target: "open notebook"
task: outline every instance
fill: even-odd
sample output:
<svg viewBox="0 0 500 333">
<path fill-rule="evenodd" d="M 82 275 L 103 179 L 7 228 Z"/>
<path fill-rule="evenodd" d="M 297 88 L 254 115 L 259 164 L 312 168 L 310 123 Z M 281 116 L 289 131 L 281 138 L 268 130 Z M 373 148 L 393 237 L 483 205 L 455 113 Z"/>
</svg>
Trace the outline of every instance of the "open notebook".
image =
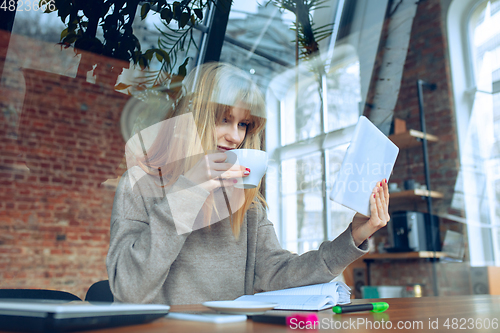
<svg viewBox="0 0 500 333">
<path fill-rule="evenodd" d="M 169 312 L 170 307 L 166 305 L 146 304 L 91 303 L 78 301 L 66 303 L 58 301 L 17 300 L 3 299 L 0 303 L 0 331 L 42 332 L 65 332 L 81 330 L 103 328 L 126 325 L 132 325 L 145 323 L 164 316 Z"/>
<path fill-rule="evenodd" d="M 236 301 L 252 301 L 277 303 L 280 305 L 274 310 L 304 310 L 315 311 L 327 309 L 339 304 L 346 304 L 350 303 L 350 289 L 344 282 L 331 282 L 329 283 L 319 284 L 301 287 L 285 289 L 242 296 L 236 299 Z"/>
</svg>

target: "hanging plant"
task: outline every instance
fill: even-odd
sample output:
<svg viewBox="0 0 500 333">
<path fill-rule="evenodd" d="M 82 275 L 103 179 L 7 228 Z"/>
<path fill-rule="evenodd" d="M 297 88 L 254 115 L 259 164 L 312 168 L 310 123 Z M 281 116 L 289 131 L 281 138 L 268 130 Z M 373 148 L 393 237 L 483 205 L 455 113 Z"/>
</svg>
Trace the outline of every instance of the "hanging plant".
<svg viewBox="0 0 500 333">
<path fill-rule="evenodd" d="M 149 78 L 141 82 L 143 87 L 148 86 L 159 86 L 172 79 L 172 75 L 178 60 L 177 55 L 180 45 L 185 46 L 188 39 L 188 46 L 192 46 L 192 29 L 197 23 L 202 21 L 205 8 L 209 7 L 216 0 L 204 0 L 194 1 L 190 0 L 176 1 L 170 3 L 165 0 L 144 1 L 134 0 L 39 0 L 39 7 L 46 8 L 45 13 L 57 12 L 58 16 L 67 27 L 60 34 L 60 43 L 64 48 L 74 47 L 77 53 L 82 50 L 130 62 L 144 70 L 149 69 L 152 62 L 157 61 L 161 63 L 161 70 L 147 74 L 154 74 L 154 79 Z M 170 43 L 160 43 L 158 47 L 142 51 L 139 39 L 134 35 L 133 24 L 138 9 L 142 20 L 152 13 L 159 15 L 164 24 L 170 31 L 162 33 L 172 39 Z M 185 77 L 188 61 L 186 57 L 177 70 L 177 75 Z M 99 71 L 104 64 L 95 64 L 90 68 L 82 68 L 81 71 Z M 125 89 L 130 86 L 122 83 L 115 87 L 119 90 Z M 177 23 L 177 28 L 171 26 L 173 22 Z"/>
<path fill-rule="evenodd" d="M 323 5 L 329 1 L 325 0 L 269 0 L 267 4 L 272 3 L 277 7 L 290 12 L 295 15 L 295 21 L 292 29 L 296 31 L 297 40 L 296 41 L 299 47 L 299 58 L 305 60 L 314 60 L 319 54 L 319 42 L 332 34 L 333 23 L 324 25 L 316 28 L 312 18 L 312 12 L 326 7 Z"/>
</svg>

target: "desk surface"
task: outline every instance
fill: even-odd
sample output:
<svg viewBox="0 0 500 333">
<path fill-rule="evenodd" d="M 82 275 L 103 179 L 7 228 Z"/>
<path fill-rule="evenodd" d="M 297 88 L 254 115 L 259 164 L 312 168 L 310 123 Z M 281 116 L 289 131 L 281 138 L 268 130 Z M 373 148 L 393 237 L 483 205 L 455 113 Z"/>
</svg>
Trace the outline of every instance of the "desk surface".
<svg viewBox="0 0 500 333">
<path fill-rule="evenodd" d="M 384 313 L 376 314 L 368 312 L 352 314 L 336 315 L 329 310 L 319 312 L 320 322 L 318 326 L 320 330 L 334 329 L 339 332 L 387 332 L 392 325 L 391 331 L 412 332 L 500 332 L 500 296 L 480 295 L 474 296 L 437 297 L 384 299 L 390 304 L 390 308 Z M 213 324 L 183 321 L 163 318 L 148 324 L 91 331 L 85 332 L 102 333 L 130 333 L 134 332 L 149 333 L 186 333 L 225 332 L 229 333 L 248 332 L 267 332 L 271 333 L 284 332 L 290 333 L 292 330 L 280 325 L 253 323 L 250 319 L 245 322 L 226 324 Z M 171 310 L 175 312 L 190 311 L 211 311 L 200 305 L 190 305 L 188 306 L 173 306 Z M 366 300 L 353 300 L 353 304 L 366 302 Z M 282 314 L 289 314 L 292 312 L 275 311 Z M 398 325 L 403 328 L 398 330 Z"/>
</svg>

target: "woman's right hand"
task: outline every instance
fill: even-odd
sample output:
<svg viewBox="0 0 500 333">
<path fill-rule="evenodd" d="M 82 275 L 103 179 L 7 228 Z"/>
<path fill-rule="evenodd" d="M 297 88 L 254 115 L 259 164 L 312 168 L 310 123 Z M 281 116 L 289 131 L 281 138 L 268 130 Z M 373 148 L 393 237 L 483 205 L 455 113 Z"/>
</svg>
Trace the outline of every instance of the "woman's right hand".
<svg viewBox="0 0 500 333">
<path fill-rule="evenodd" d="M 237 177 L 247 177 L 249 174 L 249 170 L 242 166 L 225 162 L 227 158 L 226 154 L 222 152 L 218 153 L 208 154 L 201 158 L 195 166 L 184 174 L 185 177 L 209 192 L 221 187 L 221 179 L 224 187 L 234 186 Z"/>
</svg>

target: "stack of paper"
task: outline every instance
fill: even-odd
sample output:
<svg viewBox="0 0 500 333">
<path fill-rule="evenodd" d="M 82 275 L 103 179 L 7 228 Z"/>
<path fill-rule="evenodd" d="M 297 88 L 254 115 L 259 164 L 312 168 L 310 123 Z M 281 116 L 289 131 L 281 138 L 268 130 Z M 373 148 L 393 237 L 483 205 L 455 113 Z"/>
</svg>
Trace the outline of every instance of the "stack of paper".
<svg viewBox="0 0 500 333">
<path fill-rule="evenodd" d="M 307 286 L 260 293 L 253 295 L 245 295 L 236 299 L 236 301 L 252 301 L 278 303 L 280 305 L 274 309 L 289 310 L 322 310 L 333 307 L 338 304 L 346 304 L 350 303 L 350 289 L 344 282 L 332 282 L 328 283 Z"/>
</svg>

